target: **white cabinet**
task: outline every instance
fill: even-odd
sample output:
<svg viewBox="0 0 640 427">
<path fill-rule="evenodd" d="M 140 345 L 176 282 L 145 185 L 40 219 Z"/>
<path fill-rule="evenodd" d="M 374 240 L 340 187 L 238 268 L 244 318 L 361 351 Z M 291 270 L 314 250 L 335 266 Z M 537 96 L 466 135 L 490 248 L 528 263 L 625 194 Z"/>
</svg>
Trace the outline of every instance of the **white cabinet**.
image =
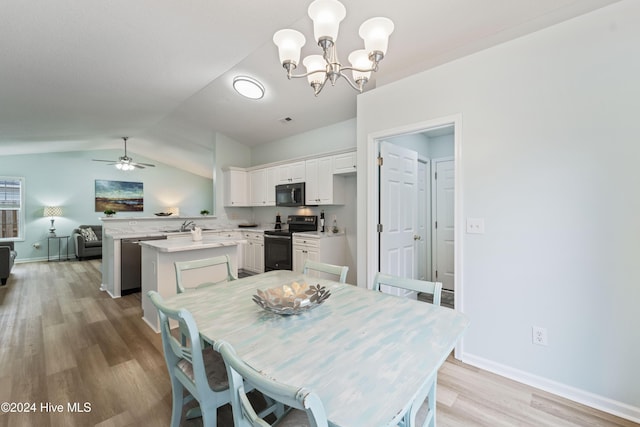
<svg viewBox="0 0 640 427">
<path fill-rule="evenodd" d="M 340 154 L 332 156 L 333 162 L 333 174 L 350 174 L 356 172 L 356 151 Z"/>
<path fill-rule="evenodd" d="M 284 184 L 301 182 L 305 182 L 305 161 L 298 161 L 300 162 L 287 163 L 276 167 L 276 184 Z"/>
<path fill-rule="evenodd" d="M 224 187 L 224 207 L 239 207 L 248 206 L 248 187 L 247 174 L 246 170 L 239 168 L 231 167 L 223 171 Z"/>
<path fill-rule="evenodd" d="M 305 162 L 306 172 L 305 204 L 309 205 L 331 205 L 344 204 L 344 178 L 340 175 L 333 175 L 333 158 L 330 156 L 308 160 Z"/>
<path fill-rule="evenodd" d="M 294 233 L 292 242 L 293 260 L 293 271 L 302 273 L 306 259 L 313 261 L 339 265 L 347 265 L 346 252 L 346 238 L 344 234 L 334 235 L 319 233 Z"/>
<path fill-rule="evenodd" d="M 243 236 L 247 241 L 243 249 L 243 269 L 256 273 L 264 273 L 264 235 L 262 232 L 244 231 Z"/>
<path fill-rule="evenodd" d="M 296 240 L 294 237 L 292 250 L 293 252 L 293 271 L 300 272 L 304 269 L 304 263 L 309 259 L 312 261 L 319 261 L 319 256 L 318 239 L 305 239 L 301 238 Z"/>
<path fill-rule="evenodd" d="M 259 169 L 249 172 L 250 202 L 251 206 L 275 206 L 275 184 L 276 168 L 265 168 L 263 169 Z"/>
</svg>

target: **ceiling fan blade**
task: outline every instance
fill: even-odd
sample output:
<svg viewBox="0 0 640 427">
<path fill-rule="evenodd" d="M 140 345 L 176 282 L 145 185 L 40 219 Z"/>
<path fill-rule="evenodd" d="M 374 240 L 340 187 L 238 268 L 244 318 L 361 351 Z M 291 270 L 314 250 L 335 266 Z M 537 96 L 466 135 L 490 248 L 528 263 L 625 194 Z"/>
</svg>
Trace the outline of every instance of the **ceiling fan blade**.
<svg viewBox="0 0 640 427">
<path fill-rule="evenodd" d="M 130 163 L 128 164 L 136 168 L 143 169 L 146 167 L 141 165 L 142 164 L 134 163 Z"/>
<path fill-rule="evenodd" d="M 108 160 L 96 159 L 92 159 L 92 161 L 105 162 L 114 162 L 114 160 Z"/>
<path fill-rule="evenodd" d="M 138 163 L 136 164 L 143 165 L 149 167 L 155 167 L 155 165 L 154 164 L 142 163 Z"/>
</svg>

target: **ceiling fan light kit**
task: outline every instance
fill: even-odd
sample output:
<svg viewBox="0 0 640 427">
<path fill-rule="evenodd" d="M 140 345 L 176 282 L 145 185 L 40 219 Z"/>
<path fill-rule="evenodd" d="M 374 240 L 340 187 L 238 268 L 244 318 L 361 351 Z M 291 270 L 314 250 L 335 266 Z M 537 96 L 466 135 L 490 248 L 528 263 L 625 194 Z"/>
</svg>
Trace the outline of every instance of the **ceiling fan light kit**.
<svg viewBox="0 0 640 427">
<path fill-rule="evenodd" d="M 128 137 L 122 137 L 124 144 L 124 156 L 119 157 L 117 161 L 112 160 L 92 159 L 93 161 L 104 162 L 109 162 L 109 165 L 114 165 L 118 170 L 127 171 L 131 171 L 137 168 L 142 169 L 146 167 L 155 167 L 155 164 L 142 163 L 134 162 L 132 158 L 127 156 L 127 143 Z"/>
<path fill-rule="evenodd" d="M 288 79 L 307 77 L 309 83 L 317 96 L 329 80 L 333 86 L 339 77 L 343 77 L 353 89 L 362 92 L 372 73 L 377 71 L 379 62 L 384 58 L 388 47 L 388 39 L 394 28 L 393 22 L 385 17 L 377 17 L 367 20 L 360 26 L 359 35 L 364 41 L 365 49 L 352 52 L 348 57 L 351 66 L 345 67 L 338 61 L 336 43 L 340 23 L 346 15 L 346 10 L 343 4 L 336 0 L 313 0 L 308 9 L 308 14 L 314 24 L 314 38 L 323 51 L 323 55 L 311 55 L 304 58 L 303 63 L 307 72 L 303 74 L 293 74 L 300 61 L 300 51 L 306 40 L 303 34 L 295 30 L 289 29 L 280 30 L 273 35 L 273 42 L 278 46 L 280 62 L 286 70 Z M 353 81 L 343 72 L 352 71 Z"/>
</svg>

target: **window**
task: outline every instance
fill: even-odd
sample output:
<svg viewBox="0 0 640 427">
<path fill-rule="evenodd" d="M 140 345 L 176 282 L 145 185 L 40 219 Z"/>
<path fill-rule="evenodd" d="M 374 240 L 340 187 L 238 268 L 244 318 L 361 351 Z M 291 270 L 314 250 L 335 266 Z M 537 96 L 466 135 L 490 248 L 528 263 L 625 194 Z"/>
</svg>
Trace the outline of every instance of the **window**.
<svg viewBox="0 0 640 427">
<path fill-rule="evenodd" d="M 0 176 L 0 240 L 18 240 L 24 238 L 24 179 L 17 177 L 4 177 Z"/>
</svg>

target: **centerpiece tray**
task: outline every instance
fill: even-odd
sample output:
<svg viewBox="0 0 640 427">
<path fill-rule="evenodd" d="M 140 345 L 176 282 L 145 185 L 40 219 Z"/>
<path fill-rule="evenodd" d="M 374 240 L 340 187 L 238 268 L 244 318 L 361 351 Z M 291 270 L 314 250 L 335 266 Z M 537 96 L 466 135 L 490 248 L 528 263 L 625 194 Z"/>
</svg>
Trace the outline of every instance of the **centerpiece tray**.
<svg viewBox="0 0 640 427">
<path fill-rule="evenodd" d="M 319 285 L 310 285 L 303 283 L 294 282 L 291 284 L 272 288 L 265 290 L 257 290 L 257 294 L 253 296 L 253 301 L 259 306 L 268 311 L 282 315 L 293 315 L 302 313 L 312 309 L 320 305 L 330 296 L 330 292 L 324 287 Z"/>
</svg>

